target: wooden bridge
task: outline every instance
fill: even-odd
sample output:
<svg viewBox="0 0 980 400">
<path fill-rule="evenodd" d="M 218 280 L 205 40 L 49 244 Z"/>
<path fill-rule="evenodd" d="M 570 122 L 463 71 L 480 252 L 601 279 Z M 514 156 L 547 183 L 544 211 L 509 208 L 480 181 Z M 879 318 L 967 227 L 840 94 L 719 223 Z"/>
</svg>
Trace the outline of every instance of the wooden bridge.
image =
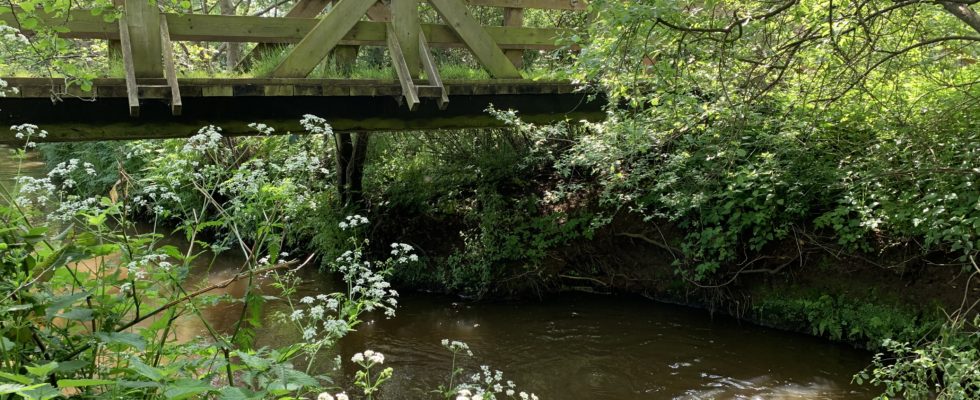
<svg viewBox="0 0 980 400">
<path fill-rule="evenodd" d="M 125 77 L 96 79 L 90 91 L 66 86 L 63 78 L 2 78 L 19 91 L 0 99 L 0 125 L 31 123 L 42 125 L 49 132 L 48 141 L 65 141 L 187 137 L 205 125 L 219 125 L 230 135 L 256 134 L 246 124 L 257 121 L 277 127 L 278 132 L 300 131 L 298 121 L 304 113 L 325 117 L 337 131 L 354 132 L 489 127 L 501 125 L 486 113 L 487 107 L 518 110 L 527 121 L 548 122 L 564 119 L 602 119 L 603 100 L 579 91 L 569 82 L 523 80 L 520 70 L 524 51 L 555 49 L 563 29 L 522 27 L 524 9 L 533 8 L 585 12 L 585 0 L 425 0 L 439 15 L 443 24 L 420 23 L 420 0 L 298 0 L 285 17 L 268 17 L 163 13 L 155 0 L 116 0 L 123 11 L 119 19 L 111 22 L 86 10 L 72 10 L 67 18 L 43 17 L 41 23 L 53 26 L 66 25 L 61 37 L 85 40 L 106 39 L 121 57 Z M 276 45 L 289 46 L 280 62 L 265 76 L 253 78 L 179 78 L 174 62 L 173 41 L 258 43 L 239 65 L 245 67 L 258 55 Z M 352 63 L 360 46 L 386 46 L 398 80 L 315 79 L 307 76 L 330 55 L 339 63 Z M 492 79 L 477 81 L 443 81 L 431 52 L 434 47 L 467 48 Z M 492 7 L 503 12 L 503 26 L 482 26 L 472 14 L 474 7 Z M 20 23 L 15 14 L 4 13 L 0 19 L 15 28 Z M 11 133 L 0 133 L 0 143 L 16 143 Z"/>
</svg>

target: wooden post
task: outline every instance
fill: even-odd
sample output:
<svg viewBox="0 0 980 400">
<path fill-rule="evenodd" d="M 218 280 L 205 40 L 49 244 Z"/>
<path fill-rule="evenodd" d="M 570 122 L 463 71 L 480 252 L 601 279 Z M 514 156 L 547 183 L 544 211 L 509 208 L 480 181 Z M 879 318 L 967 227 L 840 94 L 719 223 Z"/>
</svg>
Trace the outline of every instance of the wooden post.
<svg viewBox="0 0 980 400">
<path fill-rule="evenodd" d="M 420 26 L 418 6 L 418 0 L 391 0 L 390 6 L 392 17 L 392 25 L 409 73 L 412 78 L 418 78 L 421 70 L 421 65 L 420 50 L 418 45 L 419 41 Z"/>
<path fill-rule="evenodd" d="M 370 134 L 367 132 L 358 132 L 354 134 L 353 149 L 347 169 L 348 192 L 349 204 L 362 208 L 363 204 L 363 178 L 364 166 L 366 159 Z"/>
<path fill-rule="evenodd" d="M 387 41 L 392 63 L 400 82 L 403 96 L 405 100 L 409 110 L 415 111 L 420 103 L 417 93 L 417 89 L 409 70 L 404 57 L 401 45 L 397 39 L 391 24 L 387 25 Z"/>
<path fill-rule="evenodd" d="M 171 91 L 171 109 L 172 115 L 177 116 L 181 115 L 182 111 L 182 101 L 179 88 L 173 56 L 173 46 L 170 37 L 168 24 L 166 18 L 161 18 L 160 24 L 161 32 L 161 43 L 163 47 L 163 54 L 164 74 Z"/>
<path fill-rule="evenodd" d="M 428 79 L 428 84 L 439 88 L 441 92 L 438 104 L 440 110 L 445 110 L 448 106 L 449 101 L 448 94 L 443 84 L 436 65 L 429 48 L 427 40 L 424 33 L 420 33 L 419 41 L 419 45 L 421 52 L 422 63 Z"/>
<path fill-rule="evenodd" d="M 336 171 L 338 191 L 342 205 L 349 203 L 348 179 L 348 167 L 350 163 L 353 151 L 353 143 L 350 133 L 342 132 L 335 132 L 335 153 L 337 164 L 337 171 Z"/>
<path fill-rule="evenodd" d="M 333 52 L 333 58 L 337 69 L 343 77 L 350 77 L 354 69 L 356 62 L 360 46 L 350 45 L 337 45 Z"/>
<path fill-rule="evenodd" d="M 140 0 L 125 0 L 125 12 L 124 17 L 128 30 L 133 58 L 134 71 L 136 78 L 163 78 L 162 47 L 160 36 L 160 20 L 161 16 L 156 1 Z"/>
<path fill-rule="evenodd" d="M 524 9 L 520 8 L 512 8 L 508 7 L 503 9 L 503 25 L 508 26 L 521 27 L 523 24 Z M 504 53 L 514 66 L 518 69 L 523 68 L 523 50 L 517 49 L 513 49 L 509 50 L 505 50 Z"/>
</svg>

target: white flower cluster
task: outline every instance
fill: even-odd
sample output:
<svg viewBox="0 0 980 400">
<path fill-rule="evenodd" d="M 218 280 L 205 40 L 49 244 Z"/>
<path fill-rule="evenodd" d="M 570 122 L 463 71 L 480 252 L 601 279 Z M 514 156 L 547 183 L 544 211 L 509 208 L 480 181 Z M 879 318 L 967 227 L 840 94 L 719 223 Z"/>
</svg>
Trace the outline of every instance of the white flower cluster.
<svg viewBox="0 0 980 400">
<path fill-rule="evenodd" d="M 384 355 L 382 353 L 371 350 L 364 350 L 366 351 L 355 354 L 351 359 L 352 362 L 359 364 L 363 366 L 372 366 L 378 364 L 383 364 L 385 359 Z"/>
<path fill-rule="evenodd" d="M 390 283 L 386 281 L 384 273 L 376 273 L 372 268 L 371 262 L 362 260 L 363 255 L 360 250 L 346 252 L 336 259 L 337 268 L 342 274 L 349 287 L 349 300 L 364 302 L 364 310 L 369 312 L 378 309 L 382 309 L 387 317 L 393 317 L 398 303 L 398 292 L 390 288 Z"/>
<path fill-rule="evenodd" d="M 222 139 L 221 128 L 211 125 L 200 128 L 198 133 L 187 139 L 182 151 L 186 153 L 203 153 L 212 150 L 217 150 Z"/>
<path fill-rule="evenodd" d="M 167 261 L 169 257 L 165 254 L 157 253 L 151 253 L 140 256 L 126 264 L 126 268 L 131 277 L 136 280 L 140 280 L 147 279 L 149 276 L 148 270 L 151 268 L 158 268 L 164 271 L 169 272 L 174 266 L 171 262 Z"/>
<path fill-rule="evenodd" d="M 247 126 L 265 135 L 270 135 L 274 133 L 275 129 L 263 123 L 251 123 Z"/>
<path fill-rule="evenodd" d="M 337 393 L 336 395 L 332 395 L 326 392 L 322 392 L 317 396 L 317 400 L 349 400 L 349 396 L 345 393 Z"/>
<path fill-rule="evenodd" d="M 15 28 L 7 25 L 0 25 L 0 34 L 3 38 L 2 43 L 14 43 L 24 45 L 29 45 L 30 43 L 28 38 Z"/>
<path fill-rule="evenodd" d="M 418 255 L 410 253 L 415 249 L 413 247 L 407 244 L 401 243 L 391 243 L 391 256 L 396 257 L 395 262 L 399 264 L 404 264 L 410 262 L 414 262 L 418 261 Z"/>
<path fill-rule="evenodd" d="M 301 151 L 288 157 L 283 163 L 281 167 L 277 165 L 274 166 L 281 171 L 290 174 L 301 172 L 315 173 L 321 170 L 321 160 L 317 156 L 305 151 Z"/>
<path fill-rule="evenodd" d="M 442 339 L 441 343 L 443 347 L 444 347 L 453 352 L 453 353 L 464 352 L 469 356 L 472 357 L 473 353 L 470 349 L 467 343 L 459 341 L 446 339 Z"/>
<path fill-rule="evenodd" d="M 315 134 L 325 134 L 332 135 L 333 133 L 332 127 L 329 125 L 325 119 L 309 114 L 305 114 L 301 120 L 301 124 L 308 133 Z"/>
<path fill-rule="evenodd" d="M 339 222 L 339 227 L 343 230 L 352 229 L 358 226 L 365 225 L 369 223 L 368 219 L 360 215 L 355 215 L 351 216 L 346 216 L 345 221 Z"/>
<path fill-rule="evenodd" d="M 14 200 L 18 205 L 25 207 L 33 205 L 40 207 L 46 206 L 52 200 L 58 200 L 58 209 L 48 213 L 47 219 L 51 221 L 69 221 L 80 213 L 97 214 L 100 210 L 100 202 L 96 197 L 84 198 L 73 193 L 72 189 L 76 187 L 77 183 L 73 177 L 76 171 L 82 171 L 88 175 L 97 175 L 92 164 L 73 159 L 57 164 L 44 178 L 38 178 L 22 176 L 16 178 L 18 197 Z"/>
<path fill-rule="evenodd" d="M 76 182 L 72 177 L 72 173 L 79 169 L 80 165 L 84 170 L 85 174 L 91 176 L 95 176 L 96 172 L 93 165 L 87 162 L 82 163 L 77 159 L 71 159 L 67 161 L 59 163 L 48 173 L 48 177 L 56 180 L 60 180 L 63 188 L 75 188 Z"/>
<path fill-rule="evenodd" d="M 457 387 L 457 395 L 456 400 L 496 400 L 498 395 L 502 395 L 511 398 L 519 398 L 522 400 L 538 400 L 538 396 L 532 393 L 528 393 L 523 391 L 518 392 L 515 382 L 509 380 L 504 382 L 502 372 L 498 370 L 492 371 L 487 365 L 480 366 L 482 374 L 478 372 L 470 377 L 472 383 L 466 384 L 462 384 Z"/>
<path fill-rule="evenodd" d="M 27 176 L 20 176 L 16 178 L 18 196 L 15 200 L 19 206 L 24 207 L 34 204 L 40 207 L 45 206 L 58 189 L 51 181 L 50 177 L 42 178 L 35 178 Z"/>
<path fill-rule="evenodd" d="M 340 302 L 337 298 L 338 294 L 330 295 L 320 294 L 315 297 L 307 296 L 300 299 L 300 303 L 306 305 L 308 309 L 295 309 L 289 317 L 290 320 L 299 324 L 302 328 L 303 339 L 309 342 L 324 342 L 338 339 L 346 335 L 351 328 L 346 321 L 335 316 L 340 307 Z"/>
<path fill-rule="evenodd" d="M 48 214 L 47 219 L 50 221 L 56 221 L 67 222 L 79 214 L 95 214 L 101 211 L 98 199 L 93 197 L 83 198 L 76 195 L 69 195 L 62 198 L 58 205 L 58 209 Z"/>
<path fill-rule="evenodd" d="M 262 186 L 269 182 L 268 175 L 265 169 L 266 164 L 264 160 L 258 159 L 254 159 L 243 163 L 234 172 L 231 178 L 226 181 L 221 183 L 218 189 L 220 194 L 235 196 L 253 196 L 258 194 Z"/>
<path fill-rule="evenodd" d="M 35 137 L 40 138 L 45 138 L 48 134 L 48 132 L 33 124 L 23 124 L 19 125 L 13 125 L 9 128 L 15 132 L 15 138 L 26 141 L 25 146 L 27 148 L 32 148 L 36 147 L 36 143 L 30 140 Z M 0 86 L 0 93 L 4 87 L 5 89 L 6 82 L 2 82 L 4 86 Z"/>
</svg>

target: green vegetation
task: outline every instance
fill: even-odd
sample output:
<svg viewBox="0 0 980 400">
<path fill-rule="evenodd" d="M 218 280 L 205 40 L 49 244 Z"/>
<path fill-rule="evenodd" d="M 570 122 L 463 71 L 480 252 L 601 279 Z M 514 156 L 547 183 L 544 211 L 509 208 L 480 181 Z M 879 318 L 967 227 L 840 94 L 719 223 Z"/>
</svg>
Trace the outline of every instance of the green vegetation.
<svg viewBox="0 0 980 400">
<path fill-rule="evenodd" d="M 474 297 L 539 294 L 563 287 L 563 276 L 587 280 L 610 290 L 684 292 L 709 305 L 748 310 L 756 320 L 882 351 L 858 380 L 882 386 L 885 397 L 967 399 L 978 394 L 977 276 L 980 251 L 980 122 L 980 17 L 973 2 L 940 1 L 864 2 L 727 0 L 702 2 L 593 0 L 588 18 L 561 12 L 529 12 L 528 25 L 557 21 L 579 32 L 564 41 L 580 48 L 525 55 L 525 78 L 568 78 L 609 98 L 608 120 L 594 124 L 569 121 L 551 126 L 528 125 L 512 110 L 487 110 L 509 126 L 498 130 L 361 134 L 356 139 L 367 141 L 362 198 L 349 196 L 344 168 L 361 168 L 353 163 L 337 168 L 339 138 L 325 122 L 309 116 L 307 132 L 271 136 L 273 127 L 255 124 L 256 137 L 225 138 L 216 127 L 206 127 L 189 140 L 41 145 L 41 150 L 53 169 L 89 165 L 94 172 L 52 176 L 68 230 L 32 226 L 43 208 L 19 209 L 12 193 L 4 210 L 5 311 L 14 323 L 3 326 L 3 345 L 22 352 L 3 356 L 19 394 L 50 389 L 51 375 L 83 389 L 130 395 L 218 389 L 180 386 L 188 376 L 158 370 L 161 354 L 195 354 L 178 360 L 205 372 L 194 379 L 223 379 L 223 367 L 248 371 L 258 383 L 268 374 L 297 379 L 284 393 L 311 394 L 329 381 L 290 366 L 289 371 L 270 368 L 334 342 L 264 350 L 249 348 L 247 317 L 241 335 L 214 337 L 242 359 L 200 364 L 212 350 L 186 343 L 153 343 L 153 330 L 169 329 L 163 322 L 138 335 L 119 330 L 141 298 L 116 294 L 126 278 L 120 275 L 75 275 L 69 261 L 124 253 L 118 264 L 99 268 L 107 272 L 152 253 L 175 266 L 199 253 L 157 247 L 154 233 L 130 238 L 122 235 L 132 218 L 174 226 L 190 238 L 209 236 L 205 251 L 250 248 L 249 272 L 263 269 L 262 256 L 275 266 L 279 252 L 316 254 L 323 269 L 332 270 L 354 245 L 358 257 L 389 252 L 385 244 L 404 239 L 421 250 L 420 262 L 373 272 L 414 287 Z M 6 27 L 1 70 L 69 77 L 83 87 L 92 79 L 104 45 L 75 45 L 43 29 L 30 39 Z M 239 76 L 213 43 L 194 45 L 179 56 L 184 76 Z M 346 73 L 328 59 L 310 76 L 393 79 L 385 51 L 364 49 Z M 436 50 L 443 79 L 487 79 L 488 75 L 466 50 Z M 611 253 L 645 246 L 640 258 L 665 261 L 670 282 L 650 282 L 643 267 L 582 253 L 603 246 Z M 158 304 L 181 299 L 181 277 L 164 272 L 141 290 Z M 846 281 L 858 269 L 864 291 L 800 287 L 790 282 L 809 273 Z M 95 341 L 110 353 L 87 352 L 86 365 L 50 364 L 80 354 L 73 344 Z M 254 60 L 247 76 L 265 76 L 284 56 L 276 50 Z M 374 224 L 352 243 L 347 226 L 353 213 L 367 216 Z M 369 396 L 391 373 L 358 375 L 357 386 Z M 31 22 L 35 3 L 18 1 L 22 18 Z M 127 387 L 94 380 L 108 377 L 139 382 Z M 119 368 L 105 373 L 95 359 L 106 357 Z M 355 326 L 360 313 L 348 311 L 336 317 Z M 484 23 L 500 24 L 497 13 L 476 13 Z M 180 303 L 173 312 L 193 312 L 197 300 Z M 52 288 L 66 285 L 89 295 L 67 295 Z M 900 288 L 936 296 L 929 301 L 900 292 Z M 39 286 L 31 283 L 47 270 L 56 271 Z M 423 21 L 436 22 L 434 10 L 424 8 Z M 360 366 L 370 370 L 370 355 L 362 355 Z M 740 304 L 742 293 L 763 294 Z M 451 398 L 455 386 L 440 391 Z"/>
</svg>

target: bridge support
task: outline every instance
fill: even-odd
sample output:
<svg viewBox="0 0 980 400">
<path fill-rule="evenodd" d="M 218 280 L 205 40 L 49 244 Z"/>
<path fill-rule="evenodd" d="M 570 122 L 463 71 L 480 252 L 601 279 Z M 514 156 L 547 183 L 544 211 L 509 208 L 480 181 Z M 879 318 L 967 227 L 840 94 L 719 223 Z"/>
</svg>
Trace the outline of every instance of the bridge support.
<svg viewBox="0 0 980 400">
<path fill-rule="evenodd" d="M 363 206 L 363 174 L 369 142 L 370 134 L 366 132 L 352 134 L 348 132 L 337 132 L 335 136 L 335 154 L 337 162 L 337 187 L 341 202 L 345 206 L 359 207 Z"/>
</svg>

